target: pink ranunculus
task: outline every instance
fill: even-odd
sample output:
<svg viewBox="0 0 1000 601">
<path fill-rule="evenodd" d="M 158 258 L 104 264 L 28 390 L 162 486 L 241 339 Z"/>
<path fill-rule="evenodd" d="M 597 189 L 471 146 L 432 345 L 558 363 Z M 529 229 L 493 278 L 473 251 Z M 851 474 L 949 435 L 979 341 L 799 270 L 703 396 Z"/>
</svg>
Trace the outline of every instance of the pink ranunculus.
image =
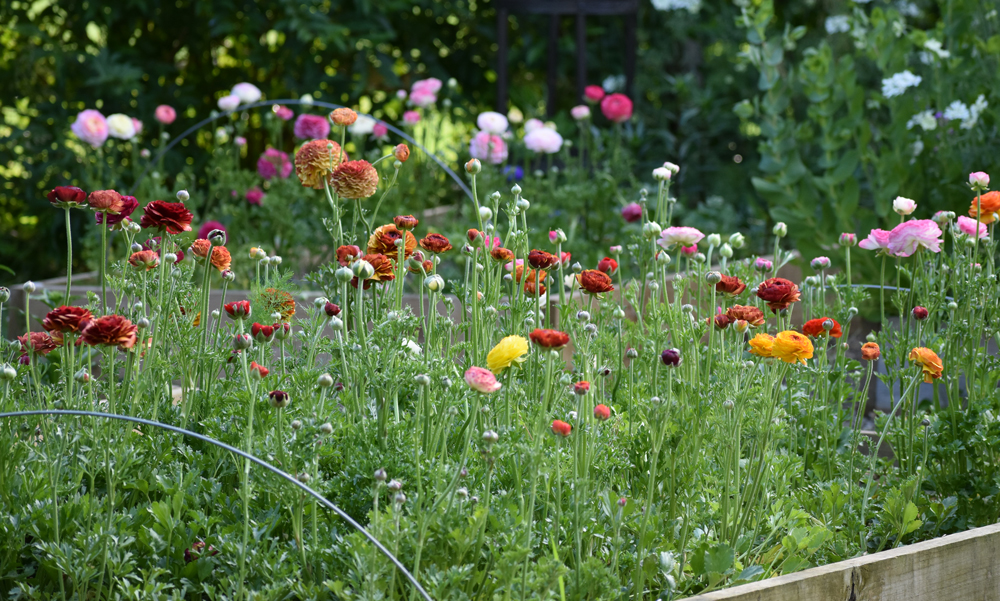
<svg viewBox="0 0 1000 601">
<path fill-rule="evenodd" d="M 525 135 L 524 140 L 525 145 L 528 149 L 538 153 L 553 154 L 557 153 L 561 149 L 563 142 L 563 138 L 559 133 L 552 129 L 543 127 L 534 130 Z"/>
<path fill-rule="evenodd" d="M 589 107 L 585 105 L 579 105 L 572 108 L 570 112 L 573 119 L 579 121 L 589 119 L 591 115 L 591 112 Z"/>
<path fill-rule="evenodd" d="M 404 89 L 399 89 L 396 93 L 396 97 L 400 100 L 406 100 L 408 96 L 408 92 Z"/>
<path fill-rule="evenodd" d="M 143 122 L 133 117 L 131 118 L 135 132 L 135 136 L 140 135 L 143 129 Z"/>
<path fill-rule="evenodd" d="M 198 239 L 206 239 L 212 230 L 221 230 L 225 233 L 227 231 L 224 225 L 220 222 L 212 220 L 205 223 L 198 229 Z"/>
<path fill-rule="evenodd" d="M 970 186 L 984 189 L 988 187 L 990 182 L 990 176 L 986 173 L 981 171 L 979 172 L 974 172 L 969 174 L 969 182 Z"/>
<path fill-rule="evenodd" d="M 229 94 L 218 99 L 217 104 L 218 108 L 222 111 L 232 111 L 239 107 L 241 102 L 240 97 L 234 94 Z"/>
<path fill-rule="evenodd" d="M 589 102 L 594 103 L 600 102 L 605 96 L 605 91 L 601 86 L 595 85 L 590 85 L 585 87 L 584 94 L 584 99 Z"/>
<path fill-rule="evenodd" d="M 81 140 L 95 148 L 97 148 L 104 144 L 109 135 L 109 129 L 106 118 L 99 111 L 91 109 L 87 109 L 79 113 L 75 121 L 71 127 L 72 132 Z"/>
<path fill-rule="evenodd" d="M 473 366 L 466 371 L 464 376 L 466 382 L 472 389 L 485 394 L 489 394 L 498 391 L 502 386 L 496 379 L 495 375 L 487 369 L 479 367 Z"/>
<path fill-rule="evenodd" d="M 156 107 L 154 114 L 154 118 L 159 122 L 165 125 L 169 125 L 175 120 L 177 115 L 175 109 L 168 105 L 160 105 Z"/>
<path fill-rule="evenodd" d="M 697 245 L 692 245 L 690 246 L 682 246 L 680 249 L 681 253 L 687 256 L 692 256 L 696 254 L 698 250 Z"/>
<path fill-rule="evenodd" d="M 621 214 L 624 220 L 629 223 L 632 223 L 640 220 L 642 216 L 642 206 L 635 202 L 627 204 L 627 205 L 621 209 Z"/>
<path fill-rule="evenodd" d="M 684 247 L 695 245 L 703 239 L 705 235 L 697 229 L 692 227 L 676 226 L 664 229 L 657 243 L 663 248 L 668 249 L 677 245 Z"/>
<path fill-rule="evenodd" d="M 388 129 L 386 125 L 381 122 L 377 122 L 373 127 L 372 134 L 376 139 L 383 140 L 387 139 L 388 133 Z"/>
<path fill-rule="evenodd" d="M 522 267 L 524 264 L 524 259 L 517 259 L 516 262 L 508 262 L 504 264 L 504 268 L 508 271 L 513 271 L 515 267 Z"/>
<path fill-rule="evenodd" d="M 863 249 L 877 251 L 882 251 L 889 254 L 889 238 L 890 232 L 882 229 L 872 229 L 868 237 L 859 242 L 859 247 Z"/>
<path fill-rule="evenodd" d="M 889 250 L 894 256 L 908 257 L 915 253 L 918 248 L 922 247 L 936 253 L 940 252 L 940 246 L 943 241 L 940 227 L 933 220 L 910 220 L 895 227 L 889 234 Z"/>
<path fill-rule="evenodd" d="M 615 123 L 621 123 L 627 121 L 632 117 L 633 109 L 633 102 L 626 96 L 619 93 L 616 93 L 605 96 L 601 101 L 601 110 L 606 118 Z"/>
<path fill-rule="evenodd" d="M 258 187 L 254 186 L 245 193 L 245 198 L 248 203 L 253 205 L 260 206 L 265 195 L 263 191 Z"/>
<path fill-rule="evenodd" d="M 527 135 L 532 132 L 545 127 L 544 122 L 536 118 L 531 118 L 526 121 L 524 125 L 524 130 Z"/>
<path fill-rule="evenodd" d="M 234 139 L 234 145 L 241 148 L 246 146 L 247 144 L 247 140 L 245 137 L 241 136 L 236 136 Z"/>
<path fill-rule="evenodd" d="M 324 139 L 328 137 L 330 130 L 330 124 L 326 117 L 308 114 L 300 114 L 296 120 L 293 130 L 295 137 L 302 139 Z"/>
<path fill-rule="evenodd" d="M 258 174 L 265 180 L 269 180 L 279 175 L 283 179 L 290 176 L 293 166 L 286 152 L 268 147 L 258 160 L 257 165 Z"/>
<path fill-rule="evenodd" d="M 410 102 L 415 106 L 419 108 L 425 108 L 432 105 L 436 102 L 437 98 L 436 94 L 420 91 L 414 91 L 410 96 Z"/>
<path fill-rule="evenodd" d="M 559 235 L 557 231 L 553 230 L 551 230 L 548 234 L 549 239 L 551 243 L 556 243 L 557 240 Z"/>
<path fill-rule="evenodd" d="M 411 91 L 414 92 L 426 92 L 432 94 L 439 92 L 443 85 L 440 79 L 431 77 L 426 79 L 415 82 L 412 86 Z"/>
<path fill-rule="evenodd" d="M 474 136 L 470 142 L 470 157 L 493 164 L 499 164 L 505 161 L 508 156 L 508 150 L 505 142 L 499 135 L 492 135 L 485 131 L 481 131 Z"/>
<path fill-rule="evenodd" d="M 974 236 L 977 229 L 976 226 L 978 223 L 978 236 L 981 240 L 988 236 L 988 228 L 986 224 L 977 222 L 977 220 L 964 216 L 959 216 L 957 219 L 957 223 L 960 230 L 965 234 L 969 236 Z"/>
<path fill-rule="evenodd" d="M 276 116 L 282 120 L 287 121 L 291 120 L 294 116 L 294 112 L 289 108 L 285 106 L 281 105 L 276 105 L 273 110 Z"/>
<path fill-rule="evenodd" d="M 410 110 L 403 113 L 403 122 L 409 125 L 413 125 L 419 122 L 421 118 L 420 113 L 414 110 Z"/>
</svg>

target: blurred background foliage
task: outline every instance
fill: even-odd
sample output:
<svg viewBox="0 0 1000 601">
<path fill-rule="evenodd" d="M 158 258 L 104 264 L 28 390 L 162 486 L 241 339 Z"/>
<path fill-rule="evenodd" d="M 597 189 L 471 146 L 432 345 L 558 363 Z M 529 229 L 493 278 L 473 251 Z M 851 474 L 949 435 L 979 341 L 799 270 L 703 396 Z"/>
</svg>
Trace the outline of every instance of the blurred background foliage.
<svg viewBox="0 0 1000 601">
<path fill-rule="evenodd" d="M 629 146 L 638 184 L 653 188 L 648 170 L 668 159 L 683 166 L 675 188 L 682 221 L 712 231 L 741 231 L 762 239 L 773 219 L 788 221 L 793 239 L 809 254 L 831 249 L 840 230 L 858 231 L 886 220 L 886 203 L 899 193 L 951 210 L 966 200 L 960 182 L 972 167 L 997 173 L 996 114 L 1000 42 L 996 10 L 976 0 L 902 2 L 830 0 L 773 3 L 769 0 L 642 0 L 639 17 L 636 110 Z M 169 130 L 174 134 L 207 115 L 236 82 L 257 84 L 268 98 L 297 98 L 306 93 L 319 100 L 350 105 L 390 121 L 400 117 L 393 93 L 426 76 L 455 81 L 453 113 L 469 121 L 495 104 L 496 16 L 489 0 L 279 0 L 137 1 L 9 0 L 0 4 L 0 111 L 0 263 L 14 273 L 0 272 L 0 283 L 57 275 L 64 269 L 63 212 L 50 209 L 44 194 L 56 185 L 83 181 L 84 151 L 68 127 L 82 108 L 127 113 L 154 127 L 153 109 L 161 103 L 176 107 L 179 117 Z M 511 15 L 511 103 L 529 116 L 543 116 L 548 15 Z M 981 92 L 991 105 L 974 130 L 939 145 L 946 128 L 927 133 L 926 152 L 911 158 L 915 137 L 906 124 L 915 111 L 943 107 L 957 96 L 970 105 Z M 622 75 L 624 65 L 623 22 L 617 18 L 588 19 L 588 76 L 594 84 Z M 203 186 L 210 177 L 211 135 L 186 139 L 161 167 L 168 191 L 176 174 L 189 173 Z M 573 131 L 564 112 L 575 104 L 574 17 L 561 20 L 558 87 L 559 131 Z M 925 76 L 927 95 L 889 101 L 879 94 L 881 80 L 905 67 Z M 248 129 L 249 148 L 240 165 L 249 170 L 269 139 L 266 130 Z M 950 60 L 924 62 L 921 47 L 933 35 L 952 51 Z M 407 199 L 410 211 L 463 198 L 457 188 L 448 188 L 433 199 Z M 74 231 L 82 235 L 92 216 L 74 211 Z M 110 158 L 127 168 L 134 156 L 123 153 Z"/>
</svg>

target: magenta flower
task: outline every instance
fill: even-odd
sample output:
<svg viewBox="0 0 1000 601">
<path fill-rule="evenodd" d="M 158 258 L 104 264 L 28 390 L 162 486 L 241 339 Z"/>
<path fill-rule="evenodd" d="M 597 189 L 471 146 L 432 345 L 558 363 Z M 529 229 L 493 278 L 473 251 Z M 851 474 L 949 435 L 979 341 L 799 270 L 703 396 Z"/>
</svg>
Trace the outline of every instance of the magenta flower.
<svg viewBox="0 0 1000 601">
<path fill-rule="evenodd" d="M 325 117 L 316 115 L 306 114 L 301 114 L 296 120 L 293 131 L 295 137 L 302 139 L 324 139 L 329 135 L 330 129 L 330 123 Z"/>
<path fill-rule="evenodd" d="M 378 122 L 373 126 L 372 133 L 373 137 L 380 140 L 386 140 L 388 136 L 388 129 L 386 125 L 382 122 Z"/>
<path fill-rule="evenodd" d="M 207 239 L 209 233 L 213 230 L 222 230 L 223 232 L 227 232 L 225 226 L 220 222 L 212 220 L 205 223 L 198 229 L 198 239 Z"/>
<path fill-rule="evenodd" d="M 290 121 L 294 116 L 294 112 L 286 106 L 280 105 L 276 105 L 273 110 L 276 116 L 284 121 Z"/>
<path fill-rule="evenodd" d="M 889 240 L 890 232 L 882 229 L 872 229 L 868 237 L 859 243 L 859 247 L 866 250 L 881 251 L 891 255 L 889 251 Z"/>
<path fill-rule="evenodd" d="M 245 197 L 248 203 L 253 205 L 260 206 L 263 199 L 265 195 L 263 191 L 258 187 L 254 186 L 246 192 Z"/>
<path fill-rule="evenodd" d="M 429 78 L 415 82 L 412 86 L 409 98 L 411 103 L 418 107 L 426 107 L 436 102 L 437 98 L 436 94 L 442 88 L 442 82 L 436 78 Z"/>
<path fill-rule="evenodd" d="M 404 112 L 403 117 L 403 122 L 406 124 L 411 125 L 415 124 L 419 122 L 421 117 L 418 111 L 411 110 Z"/>
<path fill-rule="evenodd" d="M 681 246 L 680 250 L 682 254 L 688 256 L 692 256 L 696 254 L 698 250 L 697 245 L 692 245 L 690 246 Z"/>
<path fill-rule="evenodd" d="M 492 135 L 485 131 L 481 131 L 472 138 L 469 151 L 471 157 L 493 164 L 499 164 L 505 161 L 508 156 L 508 150 L 505 141 L 498 135 Z"/>
<path fill-rule="evenodd" d="M 632 202 L 624 207 L 621 212 L 623 219 L 627 222 L 632 223 L 640 220 L 642 216 L 642 207 L 637 203 Z"/>
<path fill-rule="evenodd" d="M 289 160 L 287 153 L 268 147 L 258 160 L 257 165 L 258 174 L 265 180 L 269 180 L 280 174 L 281 179 L 288 178 L 291 173 L 293 165 Z"/>
<path fill-rule="evenodd" d="M 986 224 L 980 223 L 975 220 L 965 216 L 959 216 L 957 219 L 957 223 L 960 230 L 965 234 L 969 236 L 975 236 L 976 228 L 978 222 L 978 237 L 982 239 L 986 238 L 988 234 L 988 229 Z"/>
<path fill-rule="evenodd" d="M 175 120 L 177 115 L 175 109 L 168 105 L 160 105 L 155 108 L 154 116 L 157 121 L 165 125 L 169 125 Z"/>
<path fill-rule="evenodd" d="M 78 113 L 76 120 L 71 127 L 72 132 L 80 139 L 95 148 L 97 148 L 104 144 L 109 135 L 109 129 L 108 124 L 105 118 L 98 110 L 88 109 Z"/>
<path fill-rule="evenodd" d="M 900 224 L 891 230 L 889 234 L 889 250 L 894 256 L 908 257 L 915 253 L 918 248 L 922 247 L 936 253 L 940 252 L 940 245 L 943 241 L 940 227 L 933 220 L 912 220 Z"/>
<path fill-rule="evenodd" d="M 692 227 L 674 226 L 663 230 L 658 244 L 663 248 L 668 249 L 678 245 L 684 247 L 695 245 L 704 238 L 704 234 L 697 229 Z"/>
<path fill-rule="evenodd" d="M 773 265 L 772 261 L 766 259 L 759 256 L 754 262 L 754 266 L 757 271 L 763 272 L 767 272 L 773 270 Z"/>
<path fill-rule="evenodd" d="M 472 389 L 484 394 L 489 394 L 498 391 L 502 386 L 496 379 L 495 375 L 487 369 L 479 367 L 473 366 L 466 371 L 464 376 L 467 383 Z"/>
</svg>

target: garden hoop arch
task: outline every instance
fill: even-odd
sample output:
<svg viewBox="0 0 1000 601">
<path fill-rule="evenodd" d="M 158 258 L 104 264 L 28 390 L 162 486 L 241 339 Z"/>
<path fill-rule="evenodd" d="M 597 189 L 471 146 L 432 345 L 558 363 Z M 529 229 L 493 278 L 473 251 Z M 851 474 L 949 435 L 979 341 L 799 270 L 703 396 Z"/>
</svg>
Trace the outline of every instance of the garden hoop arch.
<svg viewBox="0 0 1000 601">
<path fill-rule="evenodd" d="M 188 436 L 216 446 L 251 461 L 296 486 L 343 519 L 351 526 L 359 531 L 384 555 L 398 568 L 426 601 L 434 601 L 416 579 L 391 552 L 370 533 L 344 511 L 311 488 L 294 477 L 259 458 L 222 442 L 194 432 L 163 423 L 125 415 L 77 410 L 33 410 L 29 411 L 0 413 L 0 418 L 13 418 L 40 415 L 93 417 L 118 420 L 155 427 Z"/>
<path fill-rule="evenodd" d="M 291 99 L 280 99 L 276 100 L 262 101 L 241 106 L 229 111 L 225 111 L 208 117 L 191 126 L 178 136 L 174 138 L 149 161 L 127 194 L 133 195 L 153 165 L 158 164 L 162 157 L 178 143 L 204 126 L 221 118 L 250 109 L 280 105 L 315 106 L 331 109 L 346 108 L 341 105 L 318 101 L 306 101 Z M 473 199 L 472 191 L 459 176 L 436 155 L 430 152 L 410 135 L 391 124 L 377 120 L 384 125 L 387 129 L 422 151 L 425 155 L 429 157 L 455 181 L 469 199 Z M 370 115 L 359 113 L 359 115 L 374 118 Z"/>
</svg>

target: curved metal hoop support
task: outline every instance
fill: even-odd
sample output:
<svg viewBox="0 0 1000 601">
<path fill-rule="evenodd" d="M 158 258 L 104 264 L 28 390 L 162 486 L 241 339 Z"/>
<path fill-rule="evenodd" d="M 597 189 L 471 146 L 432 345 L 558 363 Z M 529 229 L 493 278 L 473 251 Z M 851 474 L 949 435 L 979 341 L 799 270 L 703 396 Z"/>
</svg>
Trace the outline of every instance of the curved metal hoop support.
<svg viewBox="0 0 1000 601">
<path fill-rule="evenodd" d="M 28 411 L 0 413 L 0 418 L 13 418 L 37 415 L 72 416 L 94 417 L 120 420 L 159 428 L 200 440 L 236 454 L 271 472 L 279 477 L 296 486 L 315 499 L 325 507 L 332 511 L 361 533 L 384 555 L 399 569 L 426 601 L 434 601 L 416 579 L 388 549 L 363 527 L 342 510 L 317 492 L 287 473 L 255 456 L 248 454 L 225 443 L 194 432 L 166 424 L 140 418 L 116 414 L 75 410 L 32 410 Z"/>
<path fill-rule="evenodd" d="M 208 117 L 190 127 L 178 136 L 172 139 L 146 166 L 128 193 L 128 195 L 134 195 L 134 193 L 149 171 L 152 165 L 157 164 L 164 155 L 182 140 L 202 127 L 216 120 L 245 110 L 276 105 L 293 105 L 318 106 L 331 109 L 345 108 L 341 105 L 319 101 L 305 102 L 293 99 L 279 99 L 271 101 L 263 101 L 246 105 Z M 429 151 L 408 134 L 393 125 L 382 122 L 389 130 L 421 150 L 444 170 L 457 184 L 469 198 L 473 198 L 472 191 L 459 176 L 438 157 Z"/>
</svg>

